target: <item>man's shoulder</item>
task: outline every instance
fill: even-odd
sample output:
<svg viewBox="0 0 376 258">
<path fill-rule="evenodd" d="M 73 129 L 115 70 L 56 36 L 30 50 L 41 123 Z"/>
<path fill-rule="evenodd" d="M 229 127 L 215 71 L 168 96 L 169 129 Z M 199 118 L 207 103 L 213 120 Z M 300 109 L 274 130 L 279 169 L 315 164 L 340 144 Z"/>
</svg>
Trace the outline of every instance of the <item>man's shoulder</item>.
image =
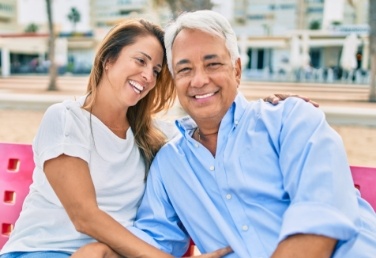
<svg viewBox="0 0 376 258">
<path fill-rule="evenodd" d="M 188 147 L 185 138 L 180 134 L 178 134 L 175 136 L 162 146 L 162 147 L 157 153 L 155 160 L 156 161 L 160 164 L 168 164 L 166 163 L 177 161 L 180 157 L 184 157 Z"/>
</svg>

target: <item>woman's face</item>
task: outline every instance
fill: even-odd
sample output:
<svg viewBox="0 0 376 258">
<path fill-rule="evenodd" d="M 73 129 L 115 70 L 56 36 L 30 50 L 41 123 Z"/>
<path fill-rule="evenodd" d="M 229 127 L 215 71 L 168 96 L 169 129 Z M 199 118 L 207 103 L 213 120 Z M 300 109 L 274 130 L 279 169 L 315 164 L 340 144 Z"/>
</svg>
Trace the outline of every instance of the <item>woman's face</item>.
<svg viewBox="0 0 376 258">
<path fill-rule="evenodd" d="M 138 101 L 147 95 L 149 91 L 155 87 L 158 76 L 162 69 L 164 51 L 160 43 L 155 36 L 147 35 L 149 36 L 139 36 L 134 44 L 123 47 L 116 61 L 107 63 L 105 67 L 105 72 L 108 78 L 109 86 L 111 89 L 113 101 L 118 101 L 120 105 L 127 107 L 136 105 Z M 104 78 L 104 82 L 106 82 L 106 78 Z"/>
</svg>

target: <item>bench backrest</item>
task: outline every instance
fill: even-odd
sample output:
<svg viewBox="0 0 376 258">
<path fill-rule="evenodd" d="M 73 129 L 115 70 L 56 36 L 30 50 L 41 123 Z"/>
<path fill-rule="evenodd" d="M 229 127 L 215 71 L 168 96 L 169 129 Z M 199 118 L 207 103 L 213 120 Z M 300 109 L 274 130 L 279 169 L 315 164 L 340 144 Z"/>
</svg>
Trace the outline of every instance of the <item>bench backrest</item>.
<svg viewBox="0 0 376 258">
<path fill-rule="evenodd" d="M 7 241 L 12 230 L 15 222 L 18 218 L 25 198 L 29 191 L 29 187 L 32 181 L 32 175 L 35 165 L 34 165 L 32 149 L 31 145 L 29 144 L 0 143 L 0 220 L 0 250 L 5 243 Z"/>
<path fill-rule="evenodd" d="M 364 198 L 373 208 L 376 212 L 376 167 L 367 167 L 355 166 L 351 166 L 351 171 L 354 183 L 356 188 L 358 188 L 361 194 L 362 198 Z"/>
</svg>

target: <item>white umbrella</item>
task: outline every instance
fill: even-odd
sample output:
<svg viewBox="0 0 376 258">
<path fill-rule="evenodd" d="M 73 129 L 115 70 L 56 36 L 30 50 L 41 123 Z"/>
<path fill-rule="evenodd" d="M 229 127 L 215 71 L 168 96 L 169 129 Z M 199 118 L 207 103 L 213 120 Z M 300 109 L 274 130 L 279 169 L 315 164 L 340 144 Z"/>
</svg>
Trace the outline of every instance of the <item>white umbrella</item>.
<svg viewBox="0 0 376 258">
<path fill-rule="evenodd" d="M 290 56 L 289 61 L 290 59 L 290 65 L 293 70 L 295 70 L 301 68 L 302 64 L 301 55 L 301 43 L 299 38 L 297 38 L 299 37 L 295 35 L 291 37 L 290 46 Z"/>
<path fill-rule="evenodd" d="M 309 43 L 310 39 L 308 34 L 306 33 L 305 32 L 302 36 L 302 42 L 301 40 L 302 45 L 301 62 L 301 66 L 304 68 L 309 68 L 310 66 L 311 61 L 309 53 Z"/>
<path fill-rule="evenodd" d="M 358 49 L 359 41 L 356 35 L 357 34 L 351 33 L 345 39 L 342 51 L 340 62 L 341 67 L 346 71 L 350 71 L 354 70 L 357 66 L 356 54 Z"/>
</svg>

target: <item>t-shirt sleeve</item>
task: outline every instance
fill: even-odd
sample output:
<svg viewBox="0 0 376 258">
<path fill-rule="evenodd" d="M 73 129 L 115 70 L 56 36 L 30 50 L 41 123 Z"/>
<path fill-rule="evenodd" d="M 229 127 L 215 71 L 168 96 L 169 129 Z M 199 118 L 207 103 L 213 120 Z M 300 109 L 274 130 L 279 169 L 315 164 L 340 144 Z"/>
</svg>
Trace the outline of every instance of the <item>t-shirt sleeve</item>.
<svg viewBox="0 0 376 258">
<path fill-rule="evenodd" d="M 83 114 L 81 107 L 75 102 L 70 101 L 52 105 L 48 108 L 43 117 L 38 131 L 34 141 L 34 152 L 37 157 L 36 159 L 37 166 L 43 167 L 44 162 L 57 157 L 63 154 L 74 157 L 77 157 L 82 159 L 89 163 L 90 155 L 90 124 Z"/>
</svg>

